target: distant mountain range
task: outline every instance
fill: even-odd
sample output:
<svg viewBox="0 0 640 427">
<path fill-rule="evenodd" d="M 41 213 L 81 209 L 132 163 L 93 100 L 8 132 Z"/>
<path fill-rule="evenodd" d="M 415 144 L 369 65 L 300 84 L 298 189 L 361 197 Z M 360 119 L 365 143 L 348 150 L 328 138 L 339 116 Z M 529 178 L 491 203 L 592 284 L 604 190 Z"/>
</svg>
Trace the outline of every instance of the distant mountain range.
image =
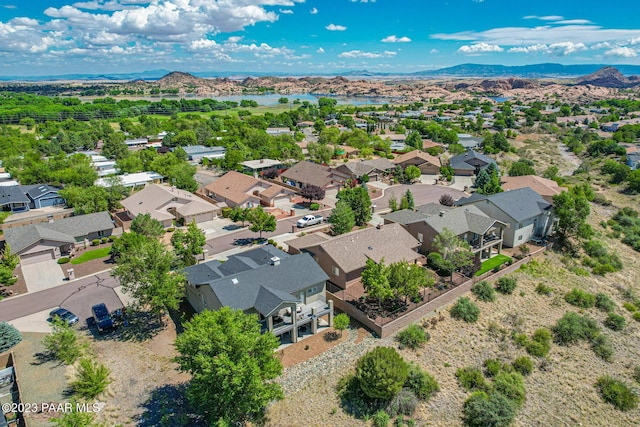
<svg viewBox="0 0 640 427">
<path fill-rule="evenodd" d="M 433 70 L 428 70 L 411 73 L 383 73 L 360 70 L 322 74 L 322 76 L 367 77 L 412 78 L 441 78 L 445 77 L 458 78 L 506 78 L 510 77 L 523 78 L 574 78 L 592 74 L 603 68 L 610 67 L 604 64 L 565 65 L 553 63 L 544 63 L 531 65 L 515 66 L 475 64 L 465 64 Z M 94 74 L 73 74 L 44 76 L 0 76 L 0 80 L 5 82 L 16 81 L 40 82 L 47 81 L 55 82 L 75 80 L 88 81 L 120 81 L 143 80 L 152 81 L 157 80 L 170 73 L 170 70 L 160 69 L 135 73 Z M 313 73 L 301 73 L 297 74 L 277 72 L 191 72 L 192 75 L 203 78 L 209 78 L 220 77 L 241 79 L 246 77 L 279 76 L 300 77 L 309 75 Z M 615 67 L 622 76 L 640 75 L 640 65 L 616 65 Z"/>
</svg>

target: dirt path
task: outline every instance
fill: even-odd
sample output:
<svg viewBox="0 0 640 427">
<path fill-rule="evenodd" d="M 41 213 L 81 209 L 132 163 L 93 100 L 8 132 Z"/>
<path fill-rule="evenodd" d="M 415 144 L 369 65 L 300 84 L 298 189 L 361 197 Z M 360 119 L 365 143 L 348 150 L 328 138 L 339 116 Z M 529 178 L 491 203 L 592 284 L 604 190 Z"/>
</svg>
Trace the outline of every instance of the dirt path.
<svg viewBox="0 0 640 427">
<path fill-rule="evenodd" d="M 573 169 L 569 170 L 569 168 L 560 168 L 559 176 L 571 176 L 575 170 L 581 165 L 581 162 L 577 155 L 570 151 L 568 147 L 564 144 L 558 140 L 558 149 L 560 153 L 566 162 L 568 164 L 573 166 Z"/>
</svg>

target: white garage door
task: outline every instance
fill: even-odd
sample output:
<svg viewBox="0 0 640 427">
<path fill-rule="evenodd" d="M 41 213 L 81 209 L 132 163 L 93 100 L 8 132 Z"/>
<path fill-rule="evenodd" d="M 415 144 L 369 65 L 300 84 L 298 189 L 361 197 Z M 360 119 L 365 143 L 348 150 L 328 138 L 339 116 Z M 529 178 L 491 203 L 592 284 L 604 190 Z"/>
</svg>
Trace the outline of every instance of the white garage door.
<svg viewBox="0 0 640 427">
<path fill-rule="evenodd" d="M 23 255 L 20 257 L 22 265 L 26 265 L 44 261 L 50 260 L 54 258 L 53 250 L 49 249 L 51 250 L 42 251 Z"/>
</svg>

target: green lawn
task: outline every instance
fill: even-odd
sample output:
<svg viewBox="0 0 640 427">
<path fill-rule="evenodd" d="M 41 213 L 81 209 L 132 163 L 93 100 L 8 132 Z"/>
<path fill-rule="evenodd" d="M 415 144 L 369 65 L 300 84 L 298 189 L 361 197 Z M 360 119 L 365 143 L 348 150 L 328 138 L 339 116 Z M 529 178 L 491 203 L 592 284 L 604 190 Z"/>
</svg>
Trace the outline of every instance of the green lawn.
<svg viewBox="0 0 640 427">
<path fill-rule="evenodd" d="M 111 247 L 110 246 L 97 249 L 84 252 L 81 256 L 76 257 L 71 260 L 71 264 L 80 264 L 92 260 L 105 257 L 109 255 Z"/>
<path fill-rule="evenodd" d="M 481 264 L 481 268 L 477 271 L 475 275 L 479 276 L 486 272 L 493 270 L 497 266 L 501 265 L 511 260 L 511 258 L 505 255 L 499 254 L 485 261 Z"/>
</svg>

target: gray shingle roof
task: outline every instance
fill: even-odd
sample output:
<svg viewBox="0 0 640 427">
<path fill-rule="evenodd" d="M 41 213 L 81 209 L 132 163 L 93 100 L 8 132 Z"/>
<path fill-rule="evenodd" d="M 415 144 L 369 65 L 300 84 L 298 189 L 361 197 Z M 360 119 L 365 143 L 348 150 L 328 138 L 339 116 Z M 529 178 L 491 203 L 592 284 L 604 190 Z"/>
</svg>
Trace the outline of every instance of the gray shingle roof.
<svg viewBox="0 0 640 427">
<path fill-rule="evenodd" d="M 297 302 L 298 298 L 293 294 L 317 284 L 325 282 L 329 278 L 315 261 L 307 254 L 289 255 L 271 246 L 260 248 L 239 254 L 233 255 L 224 263 L 213 261 L 186 268 L 187 279 L 192 285 L 209 285 L 222 305 L 238 309 L 247 310 L 253 308 L 265 316 L 269 315 L 276 308 L 284 302 Z M 218 274 L 222 273 L 221 277 L 207 280 L 207 269 Z M 272 256 L 277 256 L 281 259 L 279 265 L 271 265 L 269 261 Z M 231 266 L 225 266 L 231 261 Z M 227 267 L 224 273 L 222 267 Z"/>
<path fill-rule="evenodd" d="M 65 243 L 73 243 L 86 236 L 94 232 L 112 230 L 114 226 L 113 222 L 108 212 L 99 212 L 97 213 L 68 217 L 49 223 L 41 223 L 33 225 L 27 225 L 8 229 L 4 231 L 5 239 L 15 253 L 19 252 L 43 239 L 57 241 Z"/>
<path fill-rule="evenodd" d="M 450 165 L 453 169 L 466 170 L 475 170 L 477 165 L 480 169 L 483 169 L 491 163 L 496 163 L 495 160 L 474 150 L 469 150 L 466 152 L 455 156 L 450 159 Z"/>
<path fill-rule="evenodd" d="M 30 201 L 28 197 L 24 193 L 19 186 L 0 186 L 0 206 L 6 205 L 12 203 L 24 203 L 28 204 Z"/>
<path fill-rule="evenodd" d="M 550 209 L 552 205 L 544 200 L 543 197 L 529 187 L 522 188 L 503 192 L 488 196 L 475 193 L 470 197 L 458 200 L 455 204 L 463 206 L 471 204 L 478 206 L 483 200 L 493 204 L 516 222 L 521 222 L 544 213 Z"/>
<path fill-rule="evenodd" d="M 61 188 L 51 186 L 46 184 L 37 184 L 35 185 L 25 185 L 21 186 L 21 190 L 30 198 L 34 200 L 45 195 L 49 193 L 57 193 Z"/>
</svg>

